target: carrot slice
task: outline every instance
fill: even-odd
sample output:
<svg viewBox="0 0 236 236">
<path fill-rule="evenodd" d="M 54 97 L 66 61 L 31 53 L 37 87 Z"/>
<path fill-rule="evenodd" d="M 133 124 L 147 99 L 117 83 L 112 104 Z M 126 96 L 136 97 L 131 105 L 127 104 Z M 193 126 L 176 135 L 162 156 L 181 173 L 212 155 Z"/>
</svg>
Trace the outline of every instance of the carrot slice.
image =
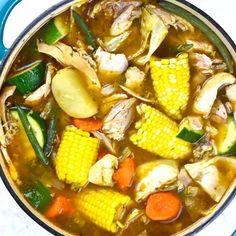
<svg viewBox="0 0 236 236">
<path fill-rule="evenodd" d="M 91 118 L 81 119 L 73 118 L 73 124 L 78 128 L 82 129 L 84 131 L 90 132 L 99 130 L 99 128 L 100 130 L 103 124 L 101 119 L 97 118 L 98 119 Z"/>
<path fill-rule="evenodd" d="M 148 199 L 146 207 L 146 215 L 152 220 L 157 220 L 164 221 L 173 219 L 179 215 L 181 208 L 181 202 L 179 198 L 177 196 L 170 192 L 159 192 L 150 196 Z"/>
<path fill-rule="evenodd" d="M 48 209 L 45 213 L 45 216 L 49 218 L 52 218 L 57 217 L 63 215 L 71 215 L 73 213 L 73 209 L 69 199 L 63 196 L 57 196 L 50 207 Z"/>
<path fill-rule="evenodd" d="M 114 172 L 113 179 L 121 190 L 123 191 L 127 190 L 127 188 L 131 186 L 133 178 L 134 178 L 135 172 L 135 167 L 134 160 L 130 158 L 128 158 L 121 162 L 118 169 L 115 173 Z"/>
</svg>

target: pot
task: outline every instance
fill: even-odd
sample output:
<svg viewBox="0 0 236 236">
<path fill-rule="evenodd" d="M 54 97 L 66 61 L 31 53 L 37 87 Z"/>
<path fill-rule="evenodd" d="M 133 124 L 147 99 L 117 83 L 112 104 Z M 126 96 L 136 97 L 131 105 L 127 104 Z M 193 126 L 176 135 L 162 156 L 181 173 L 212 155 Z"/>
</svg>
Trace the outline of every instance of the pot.
<svg viewBox="0 0 236 236">
<path fill-rule="evenodd" d="M 11 11 L 21 0 L 1 0 L 0 5 L 0 63 L 1 61 L 0 70 L 0 89 L 5 80 L 10 68 L 18 53 L 30 38 L 44 25 L 52 18 L 68 9 L 71 6 L 79 0 L 63 1 L 49 9 L 32 22 L 21 34 L 15 41 L 10 49 L 6 49 L 3 44 L 3 31 L 6 20 Z M 54 235 L 68 235 L 68 233 L 54 225 L 33 209 L 29 203 L 25 200 L 10 176 L 8 170 L 6 161 L 2 152 L 0 152 L 0 175 L 5 185 L 12 196 L 21 208 L 36 222 Z M 236 46 L 232 40 L 222 28 L 211 18 L 201 10 L 189 3 L 183 0 L 167 0 L 185 9 L 202 20 L 204 22 L 215 32 L 225 45 L 236 62 Z M 200 219 L 192 225 L 177 233 L 176 235 L 192 235 L 198 232 L 215 219 L 224 209 L 236 195 L 236 180 L 233 182 L 221 200 L 210 214 Z"/>
</svg>

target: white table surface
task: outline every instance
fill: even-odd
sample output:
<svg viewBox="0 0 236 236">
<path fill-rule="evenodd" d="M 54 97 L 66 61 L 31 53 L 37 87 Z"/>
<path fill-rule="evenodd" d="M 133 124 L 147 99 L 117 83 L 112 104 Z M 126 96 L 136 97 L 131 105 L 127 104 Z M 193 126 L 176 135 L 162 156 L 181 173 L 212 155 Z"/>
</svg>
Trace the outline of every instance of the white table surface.
<svg viewBox="0 0 236 236">
<path fill-rule="evenodd" d="M 0 236 L 13 236 L 17 235 L 24 236 L 50 236 L 50 234 L 36 223 L 27 215 L 23 211 L 15 202 L 6 189 L 1 180 L 0 181 Z M 39 14 L 50 6 L 60 1 L 58 0 L 23 0 L 13 11 L 8 20 L 5 30 L 4 41 L 6 46 L 10 46 L 13 41 L 25 26 Z M 189 1 L 205 11 L 211 16 L 225 29 L 236 43 L 236 30 L 235 23 L 236 19 L 235 4 L 236 4 L 235 0 L 226 0 L 222 1 L 218 0 L 189 0 Z M 236 228 L 236 199 L 234 199 L 221 215 L 208 226 L 196 235 L 198 236 L 230 236 Z"/>
</svg>

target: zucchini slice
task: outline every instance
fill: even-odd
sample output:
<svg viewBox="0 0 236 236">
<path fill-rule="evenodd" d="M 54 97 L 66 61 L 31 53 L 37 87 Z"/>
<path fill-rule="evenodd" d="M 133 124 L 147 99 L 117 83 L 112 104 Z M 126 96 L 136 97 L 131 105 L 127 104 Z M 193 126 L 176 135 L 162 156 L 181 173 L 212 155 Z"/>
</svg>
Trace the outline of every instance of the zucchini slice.
<svg viewBox="0 0 236 236">
<path fill-rule="evenodd" d="M 50 21 L 45 29 L 42 34 L 42 38 L 45 43 L 49 45 L 55 44 L 57 42 L 61 39 L 65 37 L 69 32 L 69 26 L 65 20 L 62 16 L 58 16 L 56 17 Z"/>
<path fill-rule="evenodd" d="M 200 118 L 198 117 L 188 117 L 184 118 L 179 127 L 179 131 L 176 137 L 177 137 L 190 143 L 195 143 L 200 140 L 203 136 L 205 132 L 202 127 Z M 194 121 L 199 123 L 200 125 L 198 130 L 196 127 L 197 126 L 194 126 Z"/>
<path fill-rule="evenodd" d="M 45 121 L 35 112 L 27 108 L 23 107 L 22 107 L 26 114 L 35 136 L 41 148 L 43 148 L 45 144 L 46 138 L 46 128 Z M 10 109 L 10 114 L 12 117 L 19 125 L 20 133 L 21 131 L 25 132 L 20 120 L 18 113 L 15 107 Z"/>
<path fill-rule="evenodd" d="M 226 124 L 222 124 L 217 127 L 218 129 L 218 133 L 215 139 L 215 142 L 218 152 L 219 155 L 225 155 L 229 156 L 232 155 L 236 153 L 236 123 L 235 119 L 231 116 L 230 115 L 227 119 L 227 120 Z"/>
<path fill-rule="evenodd" d="M 34 63 L 29 67 L 25 69 L 14 75 L 8 79 L 8 83 L 12 85 L 16 85 L 16 87 L 17 91 L 23 95 L 25 95 L 35 90 L 41 83 L 45 78 L 45 74 L 46 68 L 45 62 L 42 61 L 38 61 Z"/>
</svg>

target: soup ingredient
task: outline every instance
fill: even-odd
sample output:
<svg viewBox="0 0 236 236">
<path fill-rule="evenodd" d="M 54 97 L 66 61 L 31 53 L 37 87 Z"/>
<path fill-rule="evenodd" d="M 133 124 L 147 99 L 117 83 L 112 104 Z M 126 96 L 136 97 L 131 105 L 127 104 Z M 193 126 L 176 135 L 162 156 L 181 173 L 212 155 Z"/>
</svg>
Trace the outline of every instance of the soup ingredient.
<svg viewBox="0 0 236 236">
<path fill-rule="evenodd" d="M 74 9 L 72 13 L 76 23 L 78 24 L 81 30 L 85 36 L 85 38 L 89 46 L 90 45 L 95 51 L 98 47 L 97 42 L 88 26 L 84 19 L 75 11 L 74 12 Z"/>
<path fill-rule="evenodd" d="M 136 67 L 129 67 L 126 72 L 125 75 L 126 80 L 125 81 L 124 86 L 126 87 L 134 92 L 138 93 L 136 94 L 141 94 L 141 93 L 143 89 L 145 77 L 145 73 L 138 68 Z"/>
<path fill-rule="evenodd" d="M 81 129 L 81 130 L 89 132 L 96 131 L 100 130 L 102 127 L 103 123 L 101 119 L 97 118 L 78 119 L 74 118 L 73 121 L 74 126 L 76 126 L 76 127 Z"/>
<path fill-rule="evenodd" d="M 186 42 L 188 45 L 192 45 L 193 52 L 194 51 L 198 51 L 203 52 L 207 54 L 212 54 L 214 52 L 214 48 L 213 45 L 207 42 L 201 41 L 199 41 L 187 39 Z"/>
<path fill-rule="evenodd" d="M 49 165 L 49 161 L 44 154 L 42 149 L 38 141 L 35 136 L 33 129 L 24 110 L 21 107 L 17 106 L 17 111 L 23 127 L 24 127 L 25 131 L 32 146 L 34 150 L 36 155 L 40 161 L 41 161 L 43 165 Z"/>
<path fill-rule="evenodd" d="M 212 30 L 212 29 L 208 26 L 201 20 L 189 12 L 173 3 L 167 2 L 159 2 L 160 6 L 167 10 L 167 11 L 172 12 L 177 15 L 184 18 L 185 19 L 194 26 L 200 29 L 209 39 L 216 47 L 219 51 L 224 59 L 225 63 L 226 62 L 229 73 L 233 73 L 234 72 L 233 61 L 231 56 L 229 52 L 226 47 L 221 40 Z"/>
<path fill-rule="evenodd" d="M 45 212 L 51 203 L 52 202 L 53 194 L 48 188 L 44 186 L 41 182 L 37 181 L 35 185 L 28 187 L 24 193 L 25 198 L 26 198 L 33 207 L 37 210 L 41 212 Z"/>
<path fill-rule="evenodd" d="M 214 122 L 217 123 L 226 123 L 227 117 L 228 116 L 227 113 L 226 109 L 224 105 L 221 101 L 220 99 L 216 99 L 212 108 L 211 111 L 209 119 Z"/>
<path fill-rule="evenodd" d="M 6 103 L 7 99 L 13 95 L 16 89 L 16 86 L 7 86 L 7 88 L 6 86 L 2 92 L 1 91 L 0 102 L 0 118 L 4 124 L 5 123 L 7 122 L 6 115 Z"/>
<path fill-rule="evenodd" d="M 45 121 L 35 112 L 31 111 L 27 108 L 23 107 L 21 107 L 24 111 L 30 124 L 32 128 L 32 130 L 41 148 L 43 148 L 45 143 L 46 137 L 46 130 Z M 18 128 L 20 132 L 24 132 L 24 128 L 21 120 L 18 114 L 18 112 L 16 108 L 11 108 L 10 113 L 10 114 L 13 119 L 17 124 Z"/>
<path fill-rule="evenodd" d="M 104 156 L 99 160 L 90 168 L 88 180 L 92 183 L 101 186 L 113 186 L 113 184 L 112 177 L 114 173 L 114 168 L 115 170 L 118 166 L 118 161 L 117 157 L 110 154 L 108 154 Z"/>
<path fill-rule="evenodd" d="M 178 120 L 182 118 L 182 114 L 186 110 L 189 98 L 189 87 L 190 71 L 188 59 L 188 53 L 182 53 L 177 58 L 165 59 L 157 59 L 153 57 L 150 61 L 151 75 L 153 82 L 154 89 L 159 103 L 166 113 L 174 119 Z"/>
<path fill-rule="evenodd" d="M 161 112 L 145 104 L 140 104 L 142 105 L 137 106 L 137 110 L 142 119 L 135 124 L 136 132 L 130 136 L 130 140 L 137 146 L 164 158 L 178 159 L 182 159 L 188 156 L 191 152 L 191 145 L 183 140 L 176 138 L 178 131 L 178 125 L 173 121 Z"/>
<path fill-rule="evenodd" d="M 112 36 L 116 36 L 121 34 L 128 30 L 131 26 L 134 20 L 140 17 L 141 15 L 141 9 L 135 9 L 135 6 L 133 5 L 129 5 L 114 21 L 111 27 L 110 32 L 110 33 Z"/>
<path fill-rule="evenodd" d="M 176 15 L 171 13 L 171 12 L 166 11 L 162 8 L 158 7 L 155 7 L 156 14 L 161 18 L 167 27 L 169 27 L 171 26 L 175 28 L 175 30 L 178 30 L 194 32 L 194 28 L 189 22 L 182 18 Z"/>
<path fill-rule="evenodd" d="M 49 94 L 51 90 L 51 86 L 52 76 L 55 70 L 55 68 L 51 65 L 53 64 L 49 64 L 47 67 L 46 74 L 46 79 L 45 84 L 42 85 L 32 93 L 26 97 L 25 101 L 25 105 L 26 104 L 34 106 L 41 102 L 42 99 L 47 97 Z"/>
<path fill-rule="evenodd" d="M 115 105 L 104 119 L 104 123 L 102 128 L 103 132 L 110 138 L 119 141 L 125 138 L 124 137 L 126 131 L 130 126 L 134 118 L 135 112 L 134 103 L 135 105 L 136 99 L 134 98 L 129 98 L 131 99 L 126 99 L 122 100 Z"/>
<path fill-rule="evenodd" d="M 114 174 L 113 178 L 115 182 L 118 186 L 120 190 L 125 191 L 131 186 L 135 173 L 135 164 L 133 159 L 129 158 L 128 158 L 124 160 L 119 164 L 119 167 L 117 171 Z"/>
<path fill-rule="evenodd" d="M 140 96 L 131 90 L 121 85 L 120 84 L 120 88 L 129 95 L 135 98 L 136 98 L 141 101 L 148 103 L 155 103 L 155 101 L 144 97 Z"/>
<path fill-rule="evenodd" d="M 52 92 L 56 101 L 62 110 L 70 116 L 77 118 L 86 118 L 90 117 L 94 115 L 98 112 L 98 108 L 97 104 L 93 99 L 80 74 L 77 70 L 70 68 L 64 68 L 66 69 L 59 70 L 53 78 L 52 83 Z"/>
<path fill-rule="evenodd" d="M 186 43 L 184 44 L 179 45 L 176 49 L 176 53 L 181 53 L 190 51 L 193 47 L 195 45 Z"/>
<path fill-rule="evenodd" d="M 50 218 L 54 218 L 60 216 L 67 216 L 72 214 L 74 210 L 69 199 L 61 195 L 58 195 L 53 201 L 51 205 L 44 214 L 46 217 Z"/>
<path fill-rule="evenodd" d="M 170 192 L 159 192 L 154 194 L 149 197 L 147 203 L 146 210 L 145 210 L 148 217 L 152 220 L 158 220 L 163 221 L 172 220 L 176 218 L 179 214 L 181 210 L 181 203 L 180 199 L 177 196 Z"/>
<path fill-rule="evenodd" d="M 217 130 L 218 128 L 218 133 L 215 138 L 215 142 L 218 152 L 219 155 L 232 155 L 236 153 L 236 123 L 235 119 L 231 116 L 229 116 L 226 122 L 226 124 L 222 123 L 218 125 Z"/>
<path fill-rule="evenodd" d="M 97 138 L 90 137 L 88 132 L 85 132 L 73 126 L 67 126 L 63 134 L 56 158 L 56 172 L 59 180 L 64 181 L 68 184 L 72 184 L 72 189 L 77 189 L 84 186 L 88 180 L 89 171 L 91 167 L 94 163 L 97 157 L 98 153 L 99 142 Z"/>
<path fill-rule="evenodd" d="M 110 138 L 107 137 L 104 133 L 97 131 L 94 132 L 94 130 L 92 133 L 94 137 L 96 137 L 109 151 L 111 153 L 115 155 L 117 154 L 117 146 L 115 141 L 110 139 Z"/>
<path fill-rule="evenodd" d="M 155 192 L 159 189 L 176 181 L 179 172 L 177 162 L 173 160 L 158 160 L 150 162 L 144 163 L 137 167 L 136 174 L 135 198 L 137 202 L 145 200 L 149 195 Z"/>
<path fill-rule="evenodd" d="M 16 74 L 12 76 L 8 79 L 8 83 L 16 86 L 17 91 L 23 95 L 25 95 L 31 92 L 37 88 L 43 81 L 45 78 L 45 70 L 46 70 L 45 66 L 46 66 L 44 61 L 37 61 L 28 67 L 21 70 Z"/>
<path fill-rule="evenodd" d="M 142 1 L 118 0 L 104 0 L 102 1 L 97 3 L 94 7 L 91 13 L 90 12 L 90 17 L 94 18 L 96 15 L 102 11 L 105 16 L 109 16 L 115 18 L 125 9 L 131 5 L 135 6 L 133 7 L 138 7 L 142 5 Z"/>
<path fill-rule="evenodd" d="M 157 14 L 155 10 L 155 6 L 151 5 L 148 5 L 142 8 L 141 34 L 142 38 L 142 47 L 132 56 L 133 58 L 138 56 L 143 53 L 147 46 L 148 45 L 149 45 L 149 49 L 147 54 L 136 60 L 137 63 L 143 65 L 147 63 L 152 55 L 161 44 L 165 38 L 168 33 L 168 29 L 165 25 L 163 21 L 161 19 Z M 148 40 L 150 36 L 150 40 L 149 44 L 148 44 Z"/>
<path fill-rule="evenodd" d="M 236 175 L 236 159 L 228 157 L 215 157 L 210 159 L 191 164 L 185 164 L 185 168 L 189 174 L 206 192 L 215 202 L 219 202 L 225 192 Z"/>
<path fill-rule="evenodd" d="M 231 85 L 225 88 L 227 99 L 228 97 L 229 101 L 234 103 L 235 101 L 236 103 L 236 84 L 232 84 L 234 85 Z"/>
<path fill-rule="evenodd" d="M 108 52 L 115 52 L 124 42 L 129 36 L 130 35 L 132 31 L 130 30 L 131 31 L 126 31 L 123 33 L 115 37 L 105 37 L 104 42 L 105 43 L 103 43 Z"/>
<path fill-rule="evenodd" d="M 48 129 L 47 132 L 47 141 L 44 150 L 45 155 L 48 157 L 49 157 L 53 150 L 54 145 L 57 133 L 58 127 L 58 121 L 60 113 L 58 107 L 54 107 L 49 123 Z"/>
<path fill-rule="evenodd" d="M 120 75 L 125 72 L 128 67 L 128 62 L 126 57 L 125 54 L 115 54 L 103 51 L 101 48 L 98 48 L 94 56 L 96 60 L 98 65 L 98 69 L 101 74 L 108 76 L 116 76 Z"/>
<path fill-rule="evenodd" d="M 229 73 L 221 72 L 222 73 L 215 74 L 204 83 L 201 89 L 198 93 L 195 99 L 193 105 L 193 111 L 199 114 L 205 115 L 205 116 L 209 114 L 211 110 L 218 93 L 219 89 L 220 89 L 225 86 L 228 85 L 235 83 L 235 77 Z"/>
<path fill-rule="evenodd" d="M 195 143 L 202 138 L 205 132 L 203 128 L 203 121 L 201 117 L 193 116 L 188 116 L 183 119 L 179 126 L 179 131 L 176 137 L 191 143 Z"/>
<path fill-rule="evenodd" d="M 73 47 L 73 48 L 67 45 L 60 42 L 57 43 L 53 45 L 48 45 L 44 43 L 40 42 L 37 43 L 38 47 L 38 51 L 42 53 L 46 54 L 54 58 L 60 63 L 64 66 L 68 66 L 68 67 L 72 66 L 82 73 L 85 77 L 85 80 L 87 84 L 89 89 L 94 90 L 99 90 L 101 87 L 101 85 L 94 68 L 94 62 L 90 57 L 84 50 Z"/>
<path fill-rule="evenodd" d="M 83 214 L 92 222 L 98 226 L 110 232 L 115 233 L 118 231 L 119 227 L 117 222 L 122 219 L 124 213 L 128 204 L 131 203 L 130 197 L 119 193 L 113 190 L 108 188 L 94 187 L 93 188 L 87 187 L 82 192 L 78 193 L 76 199 L 77 209 Z"/>
<path fill-rule="evenodd" d="M 49 45 L 55 44 L 57 42 L 63 38 L 69 33 L 70 29 L 68 22 L 67 23 L 63 16 L 64 15 L 61 15 L 57 16 L 50 21 L 47 26 L 44 30 L 42 36 L 43 41 Z"/>
<path fill-rule="evenodd" d="M 134 208 L 128 215 L 125 220 L 124 227 L 122 230 L 126 229 L 131 223 L 138 219 L 142 216 L 144 215 L 144 211 L 136 208 Z M 138 236 L 140 236 L 139 234 Z"/>
</svg>

